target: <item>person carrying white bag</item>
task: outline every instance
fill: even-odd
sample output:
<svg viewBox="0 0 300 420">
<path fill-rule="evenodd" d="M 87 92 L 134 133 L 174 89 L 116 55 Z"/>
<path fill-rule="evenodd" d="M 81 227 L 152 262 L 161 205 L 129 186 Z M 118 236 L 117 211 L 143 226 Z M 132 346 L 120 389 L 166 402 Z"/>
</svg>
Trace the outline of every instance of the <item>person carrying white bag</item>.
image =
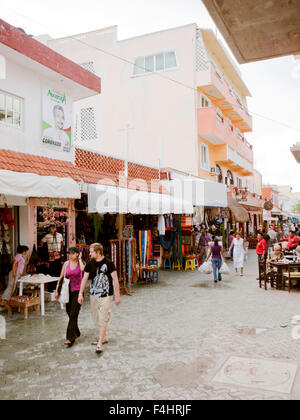
<svg viewBox="0 0 300 420">
<path fill-rule="evenodd" d="M 66 309 L 69 319 L 66 335 L 66 341 L 63 343 L 68 347 L 72 347 L 76 340 L 80 335 L 80 331 L 78 327 L 78 318 L 81 307 L 78 302 L 78 297 L 82 280 L 82 273 L 85 269 L 85 265 L 81 258 L 81 254 L 76 247 L 71 247 L 68 252 L 69 256 L 69 260 L 64 263 L 58 283 L 55 292 L 55 298 L 61 303 L 66 303 Z"/>
<path fill-rule="evenodd" d="M 208 258 L 207 256 L 206 262 L 208 262 L 209 258 L 212 257 L 212 265 L 214 278 L 214 282 L 217 283 L 218 281 L 222 281 L 222 276 L 220 270 L 222 266 L 222 256 L 224 261 L 225 260 L 223 248 L 219 243 L 218 239 L 214 239 L 214 245 L 212 245 L 209 251 Z"/>
</svg>

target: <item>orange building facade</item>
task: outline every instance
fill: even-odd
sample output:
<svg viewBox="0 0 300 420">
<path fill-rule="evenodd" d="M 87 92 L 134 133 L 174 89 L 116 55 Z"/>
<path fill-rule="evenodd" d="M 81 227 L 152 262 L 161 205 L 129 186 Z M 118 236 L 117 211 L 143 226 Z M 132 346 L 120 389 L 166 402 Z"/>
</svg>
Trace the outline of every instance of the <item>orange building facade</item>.
<svg viewBox="0 0 300 420">
<path fill-rule="evenodd" d="M 263 202 L 262 191 L 262 176 L 254 167 L 254 157 L 253 146 L 246 140 L 246 134 L 252 131 L 252 118 L 248 111 L 247 98 L 251 95 L 243 80 L 240 72 L 221 44 L 211 31 L 200 30 L 202 43 L 201 47 L 202 55 L 197 75 L 197 117 L 199 165 L 199 177 L 226 184 L 228 195 L 235 199 L 247 210 L 249 217 L 249 222 L 247 226 L 236 226 L 245 232 L 254 233 L 261 228 L 263 222 L 262 217 Z"/>
</svg>

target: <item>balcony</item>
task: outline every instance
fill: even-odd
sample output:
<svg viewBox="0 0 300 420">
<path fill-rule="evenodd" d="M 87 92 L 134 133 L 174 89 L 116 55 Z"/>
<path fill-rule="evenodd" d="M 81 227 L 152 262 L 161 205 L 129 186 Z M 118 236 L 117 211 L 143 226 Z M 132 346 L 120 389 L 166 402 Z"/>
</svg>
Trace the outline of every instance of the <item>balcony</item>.
<svg viewBox="0 0 300 420">
<path fill-rule="evenodd" d="M 263 197 L 255 193 L 250 193 L 248 188 L 240 188 L 231 186 L 229 191 L 229 195 L 230 195 L 234 198 L 241 204 L 245 206 L 253 207 L 257 208 L 262 209 L 264 205 L 264 201 Z"/>
<path fill-rule="evenodd" d="M 232 151 L 236 153 L 235 159 L 244 159 L 248 161 L 246 166 L 253 167 L 253 150 L 252 145 L 249 144 L 242 134 L 237 131 L 227 120 L 220 116 L 215 108 L 199 108 L 197 112 L 198 114 L 198 135 L 208 141 L 213 145 L 228 145 Z M 230 152 L 232 157 L 233 153 Z"/>
<path fill-rule="evenodd" d="M 246 105 L 233 88 L 222 73 L 213 63 L 210 63 L 209 70 L 197 73 L 197 85 L 205 95 L 214 101 L 226 116 L 233 121 L 242 132 L 248 132 L 252 131 L 252 118 L 249 114 Z"/>
</svg>

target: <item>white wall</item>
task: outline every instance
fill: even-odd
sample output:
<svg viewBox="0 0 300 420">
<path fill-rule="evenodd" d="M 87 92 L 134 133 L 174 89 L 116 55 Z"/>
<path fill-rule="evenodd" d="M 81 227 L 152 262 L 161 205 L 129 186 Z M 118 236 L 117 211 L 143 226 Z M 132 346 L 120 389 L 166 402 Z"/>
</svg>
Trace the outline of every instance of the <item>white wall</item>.
<svg viewBox="0 0 300 420">
<path fill-rule="evenodd" d="M 169 30 L 117 42 L 117 27 L 85 34 L 79 37 L 82 42 L 94 45 L 97 49 L 90 48 L 73 39 L 50 40 L 47 45 L 79 64 L 93 61 L 96 72 L 102 79 L 102 93 L 96 97 L 82 101 L 76 105 L 76 109 L 89 106 L 95 107 L 96 111 L 97 139 L 78 143 L 79 147 L 118 157 L 125 158 L 125 125 L 129 123 L 132 128 L 129 132 L 129 160 L 158 167 L 160 155 L 160 143 L 162 138 L 162 166 L 197 174 L 197 135 L 196 112 L 195 75 L 195 49 L 196 25 L 188 25 L 184 27 Z M 178 68 L 163 72 L 133 77 L 133 66 L 99 50 L 100 49 L 133 63 L 134 57 L 149 55 L 175 49 L 177 54 Z M 173 78 L 182 84 L 175 83 L 165 78 Z"/>
<path fill-rule="evenodd" d="M 60 160 L 70 161 L 74 161 L 75 153 L 74 146 L 70 152 L 65 152 L 53 151 L 41 143 L 42 133 L 42 92 L 43 86 L 61 91 L 62 88 L 53 81 L 46 78 L 27 68 L 14 63 L 13 61 L 6 59 L 6 79 L 0 79 L 0 89 L 6 92 L 17 96 L 23 98 L 23 127 L 19 129 L 0 123 L 0 148 L 13 150 L 19 152 L 43 156 Z M 69 92 L 65 91 L 68 99 L 73 100 Z"/>
</svg>

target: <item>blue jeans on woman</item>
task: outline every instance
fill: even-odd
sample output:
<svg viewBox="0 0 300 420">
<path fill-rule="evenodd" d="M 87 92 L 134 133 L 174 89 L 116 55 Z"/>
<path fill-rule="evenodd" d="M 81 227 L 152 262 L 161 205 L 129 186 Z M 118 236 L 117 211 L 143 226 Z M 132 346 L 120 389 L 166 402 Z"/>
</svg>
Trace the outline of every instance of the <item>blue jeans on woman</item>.
<svg viewBox="0 0 300 420">
<path fill-rule="evenodd" d="M 221 281 L 222 279 L 222 278 L 221 274 L 219 270 L 221 269 L 222 264 L 222 260 L 218 258 L 212 258 L 213 273 L 214 277 L 214 281 L 217 282 L 218 280 Z"/>
</svg>

